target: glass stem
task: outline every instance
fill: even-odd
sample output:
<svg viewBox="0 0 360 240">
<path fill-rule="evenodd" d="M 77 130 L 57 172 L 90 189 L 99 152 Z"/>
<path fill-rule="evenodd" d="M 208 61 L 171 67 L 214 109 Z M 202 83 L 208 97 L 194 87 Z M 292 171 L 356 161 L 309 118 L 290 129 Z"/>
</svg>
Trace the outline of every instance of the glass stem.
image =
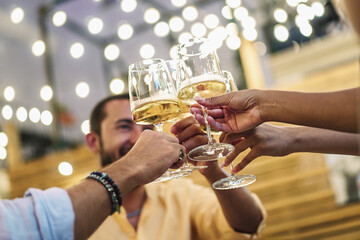
<svg viewBox="0 0 360 240">
<path fill-rule="evenodd" d="M 208 114 L 207 112 L 207 108 L 203 107 L 204 117 L 206 127 L 206 131 L 208 140 L 208 144 L 209 146 L 212 142 L 211 129 L 208 123 L 207 118 Z"/>
<path fill-rule="evenodd" d="M 230 163 L 230 173 L 231 173 L 230 177 L 231 179 L 235 177 L 235 175 L 232 171 L 233 167 L 233 165 L 234 164 Z"/>
<path fill-rule="evenodd" d="M 155 126 L 155 127 L 158 132 L 163 132 L 163 123 L 158 123 L 153 125 Z"/>
</svg>

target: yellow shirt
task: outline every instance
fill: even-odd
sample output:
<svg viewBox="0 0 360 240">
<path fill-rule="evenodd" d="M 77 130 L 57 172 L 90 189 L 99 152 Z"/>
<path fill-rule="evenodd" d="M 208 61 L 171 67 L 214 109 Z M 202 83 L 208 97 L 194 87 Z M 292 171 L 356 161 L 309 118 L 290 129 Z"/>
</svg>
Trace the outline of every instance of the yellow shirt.
<svg viewBox="0 0 360 240">
<path fill-rule="evenodd" d="M 99 228 L 90 238 L 91 240 L 104 239 L 109 240 L 113 239 L 128 240 L 215 240 L 255 239 L 262 230 L 265 224 L 266 213 L 260 201 L 255 194 L 251 194 L 261 210 L 263 214 L 263 220 L 258 229 L 257 233 L 253 235 L 239 233 L 234 231 L 227 222 L 215 194 L 210 188 L 193 184 L 191 180 L 187 179 L 179 179 L 161 183 L 153 183 L 145 186 L 147 198 L 143 206 L 136 232 L 126 218 L 126 212 L 124 208 L 121 209 L 121 213 L 116 213 L 106 219 L 104 223 Z"/>
</svg>

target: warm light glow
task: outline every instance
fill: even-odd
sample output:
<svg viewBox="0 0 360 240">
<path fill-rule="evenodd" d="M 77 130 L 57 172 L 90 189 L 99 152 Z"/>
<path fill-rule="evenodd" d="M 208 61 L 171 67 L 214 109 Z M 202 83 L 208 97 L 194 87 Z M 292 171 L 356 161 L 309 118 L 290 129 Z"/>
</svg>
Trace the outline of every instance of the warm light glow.
<svg viewBox="0 0 360 240">
<path fill-rule="evenodd" d="M 152 24 L 156 22 L 160 19 L 160 14 L 158 10 L 154 8 L 150 8 L 146 10 L 144 14 L 144 21 L 149 24 Z"/>
<path fill-rule="evenodd" d="M 75 90 L 78 97 L 83 98 L 87 97 L 90 91 L 89 85 L 85 82 L 81 82 L 77 84 Z"/>
<path fill-rule="evenodd" d="M 276 26 L 275 24 L 274 31 L 274 35 L 277 40 L 281 42 L 285 42 L 289 37 L 289 33 L 288 29 L 285 26 L 278 24 Z"/>
<path fill-rule="evenodd" d="M 194 23 L 191 28 L 191 31 L 192 35 L 198 38 L 200 38 L 204 36 L 205 36 L 206 32 L 206 27 L 201 23 Z"/>
<path fill-rule="evenodd" d="M 13 101 L 15 97 L 15 91 L 13 87 L 11 86 L 9 86 L 5 88 L 4 91 L 4 98 L 9 102 Z"/>
<path fill-rule="evenodd" d="M 58 27 L 62 26 L 66 23 L 67 17 L 66 13 L 63 11 L 59 11 L 55 12 L 52 18 L 52 23 L 53 21 L 54 26 Z"/>
<path fill-rule="evenodd" d="M 314 19 L 315 15 L 313 9 L 310 7 L 304 4 L 299 4 L 297 7 L 297 13 L 302 16 L 306 18 L 307 19 L 311 20 Z"/>
<path fill-rule="evenodd" d="M 257 36 L 257 32 L 256 29 L 251 28 L 247 28 L 243 30 L 243 35 L 245 39 L 249 41 L 253 41 L 256 40 Z"/>
<path fill-rule="evenodd" d="M 21 122 L 25 122 L 27 118 L 27 110 L 23 107 L 19 107 L 16 112 L 16 116 L 19 121 Z"/>
<path fill-rule="evenodd" d="M 309 37 L 312 33 L 313 29 L 311 25 L 310 24 L 307 24 L 300 26 L 300 30 L 301 34 L 307 37 Z"/>
<path fill-rule="evenodd" d="M 229 36 L 238 36 L 238 27 L 236 23 L 230 22 L 232 23 L 228 23 L 225 28 L 226 28 L 226 31 Z"/>
<path fill-rule="evenodd" d="M 7 155 L 7 152 L 5 148 L 1 146 L 0 147 L 0 160 L 2 160 L 6 159 Z"/>
<path fill-rule="evenodd" d="M 308 18 L 307 20 L 304 16 L 300 15 L 297 15 L 295 18 L 295 23 L 299 28 L 304 25 L 308 25 L 309 23 Z"/>
<path fill-rule="evenodd" d="M 226 4 L 230 7 L 232 8 L 236 8 L 240 6 L 241 4 L 241 0 L 226 0 Z"/>
<path fill-rule="evenodd" d="M 236 8 L 234 11 L 234 16 L 237 20 L 241 21 L 246 18 L 248 17 L 248 11 L 247 9 L 243 7 L 238 7 L 240 8 Z"/>
<path fill-rule="evenodd" d="M 187 0 L 171 0 L 172 5 L 179 8 L 185 6 L 185 5 L 187 2 Z"/>
<path fill-rule="evenodd" d="M 241 25 L 244 26 L 242 27 L 246 29 L 247 28 L 255 28 L 256 26 L 256 22 L 254 18 L 249 16 L 249 17 L 244 18 L 241 22 Z"/>
<path fill-rule="evenodd" d="M 287 4 L 292 7 L 296 7 L 300 1 L 298 0 L 286 0 Z"/>
<path fill-rule="evenodd" d="M 155 48 L 150 44 L 145 44 L 141 46 L 140 51 L 140 56 L 145 59 L 149 59 L 152 58 L 155 54 Z"/>
<path fill-rule="evenodd" d="M 204 23 L 209 29 L 213 29 L 219 25 L 219 18 L 214 14 L 209 14 L 207 15 L 206 15 L 204 19 Z"/>
<path fill-rule="evenodd" d="M 121 3 L 121 7 L 122 11 L 123 11 L 127 13 L 133 12 L 136 9 L 137 5 L 137 1 L 135 0 L 122 0 Z"/>
<path fill-rule="evenodd" d="M 67 176 L 71 175 L 73 173 L 73 169 L 72 165 L 68 162 L 61 162 L 58 166 L 58 170 L 62 175 Z"/>
<path fill-rule="evenodd" d="M 52 121 L 53 121 L 53 117 L 50 111 L 46 110 L 44 110 L 41 114 L 40 119 L 43 124 L 47 126 L 51 125 Z"/>
<path fill-rule="evenodd" d="M 194 21 L 196 20 L 198 16 L 198 13 L 197 9 L 193 6 L 189 6 L 185 8 L 184 8 L 182 12 L 182 15 L 185 20 L 190 21 Z"/>
<path fill-rule="evenodd" d="M 264 56 L 265 55 L 267 51 L 267 47 L 266 46 L 263 42 L 259 41 L 257 42 L 256 43 L 255 41 L 254 46 L 257 50 L 260 56 Z"/>
<path fill-rule="evenodd" d="M 179 43 L 184 43 L 186 42 L 193 37 L 190 33 L 186 32 L 184 32 L 180 34 L 178 40 Z"/>
<path fill-rule="evenodd" d="M 14 24 L 18 24 L 19 23 L 23 20 L 24 16 L 24 12 L 22 8 L 18 7 L 14 9 L 13 9 L 11 13 L 11 17 L 10 15 L 11 20 Z"/>
<path fill-rule="evenodd" d="M 81 126 L 81 130 L 83 133 L 85 135 L 89 133 L 90 133 L 90 125 L 89 120 L 86 120 L 82 122 Z"/>
<path fill-rule="evenodd" d="M 109 86 L 110 90 L 113 94 L 119 94 L 123 92 L 125 87 L 125 84 L 123 80 L 118 78 L 113 78 L 115 79 L 112 79 Z"/>
<path fill-rule="evenodd" d="M 5 105 L 2 109 L 2 114 L 4 118 L 4 119 L 9 120 L 12 118 L 13 112 L 12 108 L 8 105 Z"/>
<path fill-rule="evenodd" d="M 169 53 L 171 59 L 178 59 L 178 47 L 179 46 L 175 45 L 171 47 Z"/>
<path fill-rule="evenodd" d="M 285 10 L 278 8 L 274 11 L 274 16 L 275 20 L 281 23 L 287 22 L 286 21 L 288 17 L 288 16 Z"/>
<path fill-rule="evenodd" d="M 325 12 L 325 8 L 324 8 L 323 4 L 322 4 L 319 2 L 314 2 L 311 4 L 311 8 L 313 9 L 314 14 L 318 17 L 319 17 L 323 16 Z"/>
<path fill-rule="evenodd" d="M 32 108 L 29 112 L 29 117 L 30 121 L 32 121 L 34 123 L 38 123 L 40 119 L 40 111 L 36 108 Z"/>
<path fill-rule="evenodd" d="M 116 60 L 119 56 L 120 54 L 120 50 L 118 46 L 114 44 L 109 44 L 109 45 L 105 47 L 104 51 L 104 55 L 107 60 L 112 61 Z"/>
<path fill-rule="evenodd" d="M 229 49 L 233 50 L 237 50 L 240 46 L 241 45 L 241 41 L 239 37 L 235 36 L 229 36 L 226 40 L 226 45 L 227 45 Z"/>
<path fill-rule="evenodd" d="M 77 42 L 75 43 L 71 46 L 70 51 L 71 56 L 75 59 L 77 59 L 83 56 L 84 52 L 84 48 L 83 44 L 79 43 L 81 42 Z"/>
<path fill-rule="evenodd" d="M 47 101 L 51 100 L 53 96 L 53 92 L 51 87 L 47 85 L 43 86 L 40 90 L 40 96 L 42 100 Z"/>
<path fill-rule="evenodd" d="M 182 18 L 175 16 L 173 17 L 169 20 L 169 26 L 171 30 L 171 31 L 176 32 L 181 32 L 179 31 L 183 30 L 185 24 L 183 20 L 182 19 Z"/>
<path fill-rule="evenodd" d="M 126 40 L 131 38 L 133 34 L 134 31 L 133 30 L 132 26 L 129 24 L 125 24 L 121 25 L 118 29 L 118 33 L 117 31 L 118 37 L 122 40 Z"/>
<path fill-rule="evenodd" d="M 169 26 L 166 22 L 160 21 L 162 22 L 158 22 L 154 27 L 154 32 L 156 36 L 160 37 L 164 37 L 168 35 L 170 30 L 169 27 Z"/>
<path fill-rule="evenodd" d="M 228 19 L 228 20 L 232 19 L 232 15 L 231 8 L 228 6 L 224 6 L 221 11 L 224 18 Z"/>
<path fill-rule="evenodd" d="M 227 33 L 226 29 L 222 26 L 220 26 L 216 28 L 211 32 L 209 33 L 208 38 L 212 41 L 216 42 L 220 42 L 224 41 L 227 37 Z"/>
<path fill-rule="evenodd" d="M 0 132 L 0 146 L 5 147 L 6 147 L 8 143 L 8 139 L 7 135 L 3 132 Z"/>
<path fill-rule="evenodd" d="M 42 40 L 38 40 L 34 42 L 32 46 L 32 52 L 35 56 L 39 56 L 43 55 L 44 51 L 45 53 L 46 48 L 45 44 Z"/>
<path fill-rule="evenodd" d="M 93 34 L 97 34 L 101 32 L 103 28 L 103 21 L 99 18 L 93 18 L 89 20 L 88 24 L 88 28 L 89 32 Z"/>
</svg>

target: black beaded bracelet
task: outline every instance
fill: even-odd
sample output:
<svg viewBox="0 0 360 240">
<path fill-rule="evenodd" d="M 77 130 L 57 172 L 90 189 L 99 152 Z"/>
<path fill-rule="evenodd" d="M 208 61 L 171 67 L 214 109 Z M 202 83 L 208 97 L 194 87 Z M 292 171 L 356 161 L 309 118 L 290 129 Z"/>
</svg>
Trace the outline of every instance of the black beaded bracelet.
<svg viewBox="0 0 360 240">
<path fill-rule="evenodd" d="M 108 192 L 111 200 L 112 205 L 112 209 L 111 213 L 112 215 L 115 211 L 120 212 L 120 207 L 122 204 L 122 199 L 120 191 L 118 187 L 110 177 L 105 173 L 104 173 L 96 171 L 90 174 L 87 178 L 96 180 L 102 184 L 104 185 Z"/>
</svg>

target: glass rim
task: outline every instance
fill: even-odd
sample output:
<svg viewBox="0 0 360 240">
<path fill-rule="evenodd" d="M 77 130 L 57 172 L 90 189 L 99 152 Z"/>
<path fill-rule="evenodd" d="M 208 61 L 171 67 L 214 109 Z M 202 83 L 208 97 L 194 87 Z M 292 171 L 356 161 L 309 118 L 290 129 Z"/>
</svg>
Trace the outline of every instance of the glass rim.
<svg viewBox="0 0 360 240">
<path fill-rule="evenodd" d="M 142 71 L 150 68 L 141 68 L 141 69 L 137 67 L 136 69 L 135 66 L 146 65 L 144 62 L 149 61 L 154 61 L 151 63 L 149 62 L 148 66 L 152 65 L 153 64 L 159 64 L 164 63 L 165 65 L 165 60 L 160 58 L 149 58 L 151 59 L 146 59 L 140 60 L 134 63 L 130 64 L 128 68 L 130 73 L 130 71 L 133 72 Z M 158 62 L 155 62 L 156 61 Z"/>
</svg>

